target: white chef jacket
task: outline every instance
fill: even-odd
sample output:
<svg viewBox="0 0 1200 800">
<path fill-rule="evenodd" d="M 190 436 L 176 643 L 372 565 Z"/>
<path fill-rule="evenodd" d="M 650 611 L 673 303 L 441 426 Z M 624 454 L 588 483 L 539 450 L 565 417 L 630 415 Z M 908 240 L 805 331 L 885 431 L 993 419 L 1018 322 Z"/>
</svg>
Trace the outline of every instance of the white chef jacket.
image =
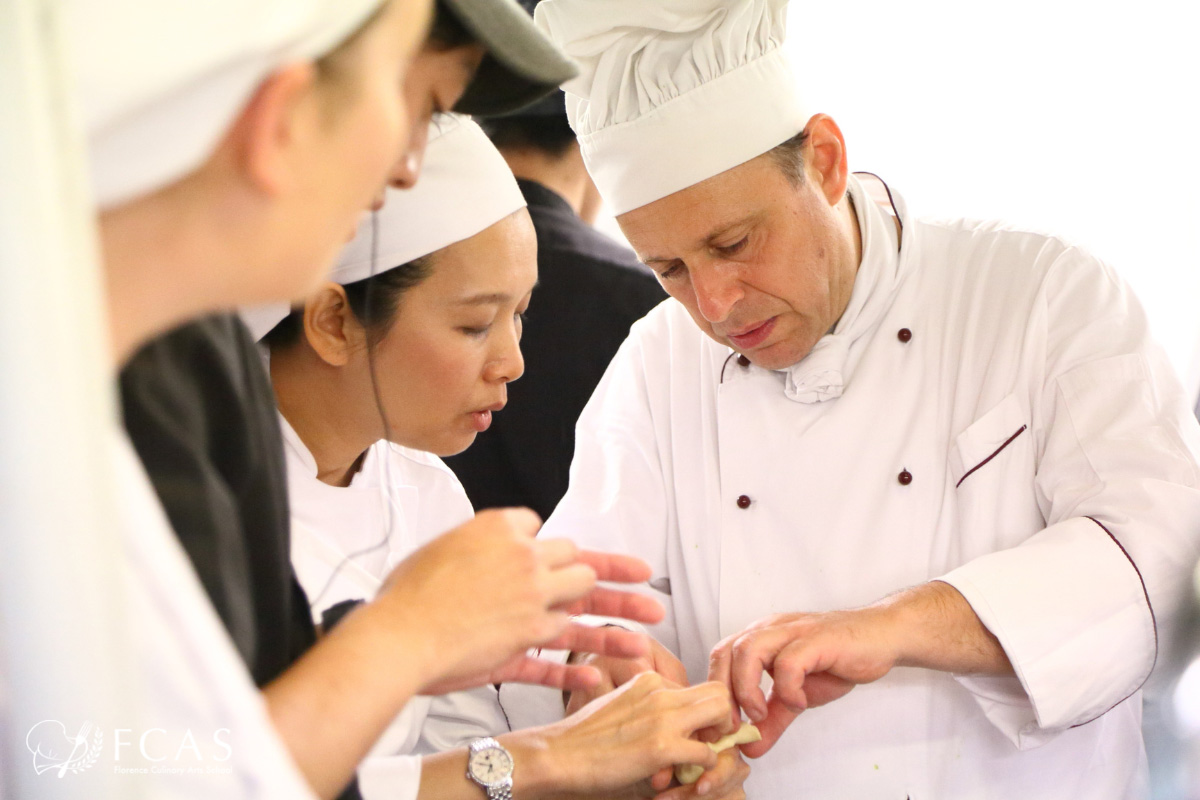
<svg viewBox="0 0 1200 800">
<path fill-rule="evenodd" d="M 349 487 L 334 487 L 317 480 L 317 463 L 292 427 L 281 417 L 287 462 L 292 531 L 291 552 L 298 579 L 308 595 L 316 621 L 328 607 L 348 599 L 371 600 L 392 568 L 419 547 L 473 517 L 473 508 L 454 474 L 434 455 L 380 442 L 371 447 Z M 414 697 L 376 744 L 358 771 L 359 789 L 365 800 L 415 800 L 420 785 L 421 756 L 465 746 L 475 738 L 509 731 L 494 687 L 488 687 L 436 697 Z M 478 598 L 459 598 L 462 603 L 474 602 Z"/>
<path fill-rule="evenodd" d="M 151 798 L 229 798 L 299 800 L 314 797 L 269 720 L 265 704 L 171 529 L 142 465 L 123 431 L 113 430 L 113 463 L 118 486 L 123 546 L 121 566 L 137 679 L 144 726 L 125 735 L 134 743 L 121 762 L 127 766 L 156 767 L 136 759 L 137 741 L 145 730 L 156 727 L 173 748 L 190 729 L 197 742 L 206 742 L 221 728 L 229 730 L 230 761 L 201 764 L 202 774 L 149 773 L 126 776 Z M 187 755 L 166 766 L 194 766 Z M 113 763 L 107 754 L 97 767 L 112 770 Z M 86 782 L 88 771 L 70 778 Z"/>
<path fill-rule="evenodd" d="M 1139 692 L 1156 659 L 1157 635 L 1177 606 L 1200 533 L 1199 430 L 1163 354 L 1149 339 L 1142 307 L 1109 267 L 1060 239 L 989 223 L 916 221 L 896 202 L 903 229 L 899 254 L 893 222 L 853 179 L 850 191 L 863 234 L 863 257 L 846 314 L 809 356 L 787 371 L 752 366 L 700 332 L 679 303 L 668 299 L 634 327 L 579 420 L 569 490 L 541 535 L 568 536 L 584 546 L 628 551 L 649 561 L 669 609 L 668 621 L 653 632 L 682 659 L 692 681 L 705 680 L 709 651 L 718 641 L 773 613 L 852 608 L 938 577 L 958 588 L 1007 651 L 1017 678 L 969 678 L 903 667 L 829 705 L 804 712 L 767 756 L 753 763 L 746 793 L 755 798 L 1129 798 L 1146 791 Z"/>
</svg>

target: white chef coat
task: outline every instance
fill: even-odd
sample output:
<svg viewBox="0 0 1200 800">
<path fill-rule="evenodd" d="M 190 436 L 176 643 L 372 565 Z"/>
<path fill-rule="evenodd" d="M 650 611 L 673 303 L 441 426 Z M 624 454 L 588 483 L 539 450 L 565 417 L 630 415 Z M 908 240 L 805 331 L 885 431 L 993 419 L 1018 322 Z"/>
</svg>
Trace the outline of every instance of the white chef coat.
<svg viewBox="0 0 1200 800">
<path fill-rule="evenodd" d="M 349 487 L 333 487 L 318 480 L 315 460 L 292 427 L 282 417 L 292 523 L 291 559 L 318 622 L 323 611 L 339 602 L 352 599 L 371 600 L 392 568 L 419 547 L 473 517 L 473 508 L 454 474 L 434 455 L 382 442 L 372 445 Z M 419 696 L 412 699 L 380 739 L 358 770 L 359 789 L 365 800 L 415 800 L 419 791 L 421 756 L 465 746 L 475 738 L 509 731 L 494 688 L 488 687 L 436 697 Z M 475 602 L 477 598 L 459 598 L 462 603 Z"/>
<path fill-rule="evenodd" d="M 628 551 L 649 561 L 670 613 L 655 634 L 681 657 L 693 682 L 706 679 L 708 652 L 718 641 L 773 613 L 852 608 L 938 577 L 957 587 L 1007 651 L 1018 678 L 965 678 L 904 667 L 798 719 L 769 754 L 753 764 L 746 792 L 755 798 L 1125 798 L 1142 796 L 1146 779 L 1139 690 L 1156 660 L 1156 635 L 1177 605 L 1200 532 L 1200 431 L 1134 296 L 1107 265 L 1059 239 L 987 223 L 920 221 L 895 204 L 904 229 L 898 255 L 893 222 L 853 180 L 851 190 L 863 235 L 863 257 L 847 313 L 806 359 L 784 372 L 755 367 L 701 333 L 680 304 L 668 299 L 635 326 L 579 421 L 569 490 L 541 535 L 571 537 L 584 546 Z M 796 402 L 786 394 L 827 396 L 840 368 L 845 393 L 820 402 Z"/>
<path fill-rule="evenodd" d="M 9 696 L 8 677 L 4 672 L 0 670 L 0 735 L 3 741 L 9 741 L 11 712 Z M 0 753 L 0 799 L 7 795 L 7 787 L 11 786 L 7 762 L 9 755 Z M 4 652 L 0 650 L 0 660 L 5 658 Z"/>
<path fill-rule="evenodd" d="M 144 729 L 125 734 L 135 752 L 142 731 L 159 728 L 164 741 L 180 742 L 189 729 L 197 742 L 208 742 L 216 730 L 229 729 L 230 761 L 223 763 L 209 761 L 202 774 L 149 773 L 126 776 L 151 798 L 229 798 L 297 800 L 314 797 L 269 720 L 266 707 L 173 532 L 141 464 L 123 431 L 113 430 L 114 469 L 118 485 L 123 545 L 121 569 L 137 677 Z M 161 765 L 131 762 L 137 758 L 127 751 L 122 761 L 129 766 L 157 767 Z M 195 765 L 185 754 L 178 766 Z M 100 768 L 112 769 L 111 761 L 101 761 Z M 87 780 L 87 771 L 71 779 Z"/>
</svg>

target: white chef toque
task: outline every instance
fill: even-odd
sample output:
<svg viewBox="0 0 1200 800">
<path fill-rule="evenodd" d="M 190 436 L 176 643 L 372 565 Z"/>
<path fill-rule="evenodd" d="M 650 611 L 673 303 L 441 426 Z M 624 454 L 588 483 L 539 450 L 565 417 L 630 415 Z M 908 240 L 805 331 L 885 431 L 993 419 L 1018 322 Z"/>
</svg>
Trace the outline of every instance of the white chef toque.
<svg viewBox="0 0 1200 800">
<path fill-rule="evenodd" d="M 100 208 L 115 206 L 162 187 L 198 168 L 215 148 L 263 79 L 286 63 L 314 60 L 328 53 L 364 24 L 384 0 L 109 0 L 76 0 L 67 6 L 68 35 L 88 143 L 94 193 Z"/>
<path fill-rule="evenodd" d="M 568 117 L 578 136 L 587 169 L 614 214 L 622 214 L 700 182 L 761 155 L 802 131 L 811 115 L 800 98 L 791 68 L 781 49 L 785 34 L 786 0 L 543 0 L 537 7 L 535 21 L 580 67 L 581 75 L 566 83 Z"/>
<path fill-rule="evenodd" d="M 388 189 L 383 207 L 377 213 L 365 215 L 353 240 L 343 250 L 328 279 L 344 285 L 364 280 L 473 236 L 527 205 L 510 168 L 479 126 L 468 117 L 443 113 L 431 122 L 421 175 L 415 187 L 407 190 Z M 279 303 L 242 311 L 242 316 L 256 340 L 261 339 L 291 311 L 287 304 Z"/>
</svg>

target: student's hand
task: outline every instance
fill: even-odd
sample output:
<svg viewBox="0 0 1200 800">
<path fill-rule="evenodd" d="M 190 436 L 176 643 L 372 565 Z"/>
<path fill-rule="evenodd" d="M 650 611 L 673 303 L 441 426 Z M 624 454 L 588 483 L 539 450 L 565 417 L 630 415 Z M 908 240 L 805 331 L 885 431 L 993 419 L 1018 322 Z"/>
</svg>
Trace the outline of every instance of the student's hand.
<svg viewBox="0 0 1200 800">
<path fill-rule="evenodd" d="M 638 657 L 646 651 L 646 637 L 616 628 L 597 629 L 571 623 L 570 614 L 591 613 L 649 622 L 659 621 L 664 611 L 656 602 L 639 594 L 597 587 L 597 579 L 612 582 L 639 582 L 648 579 L 649 568 L 638 558 L 582 551 L 566 539 L 536 540 L 540 519 L 525 508 L 487 511 L 413 553 L 395 568 L 369 611 L 385 621 L 382 633 L 397 636 L 396 649 L 416 664 L 423 678 L 421 693 L 441 693 L 501 680 L 540 683 L 557 687 L 578 688 L 595 685 L 600 678 L 592 667 L 550 664 L 524 655 L 532 646 L 579 650 L 621 657 Z"/>
<path fill-rule="evenodd" d="M 657 641 L 649 638 L 649 651 L 643 656 L 632 658 L 619 658 L 588 653 L 572 652 L 570 663 L 583 666 L 590 666 L 598 671 L 600 678 L 599 683 L 593 687 L 577 689 L 570 694 L 565 707 L 566 714 L 570 715 L 600 696 L 620 687 L 640 673 L 654 672 L 666 679 L 668 685 L 683 687 L 689 684 L 686 670 L 680 661 L 673 654 Z M 612 630 L 611 626 L 601 630 Z"/>
<path fill-rule="evenodd" d="M 688 688 L 678 688 L 656 673 L 645 671 L 558 723 L 536 730 L 546 743 L 546 759 L 554 765 L 553 785 L 563 794 L 610 795 L 629 791 L 640 783 L 647 797 L 661 788 L 644 783 L 653 776 L 667 775 L 676 764 L 700 764 L 712 772 L 719 766 L 718 756 L 705 744 L 692 737 L 696 730 L 716 725 L 730 715 L 731 703 L 726 686 L 711 682 Z M 728 768 L 715 773 L 728 777 Z M 668 782 L 660 781 L 664 789 Z"/>
<path fill-rule="evenodd" d="M 541 658 L 539 654 L 541 649 L 583 649 L 609 653 L 644 651 L 648 638 L 642 634 L 617 629 L 601 630 L 582 625 L 570 624 L 564 634 L 536 651 L 515 655 L 494 669 L 443 678 L 425 686 L 420 693 L 430 695 L 444 694 L 485 685 L 505 683 L 520 683 L 540 685 L 569 692 L 593 690 L 603 680 L 596 669 L 586 664 L 564 663 Z"/>
</svg>

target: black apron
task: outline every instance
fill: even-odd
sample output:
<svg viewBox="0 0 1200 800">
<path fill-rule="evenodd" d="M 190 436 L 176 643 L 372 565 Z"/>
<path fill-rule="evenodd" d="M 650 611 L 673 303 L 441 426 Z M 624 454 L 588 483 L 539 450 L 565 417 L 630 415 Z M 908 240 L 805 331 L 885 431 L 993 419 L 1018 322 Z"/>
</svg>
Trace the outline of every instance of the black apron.
<svg viewBox="0 0 1200 800">
<path fill-rule="evenodd" d="M 125 425 L 171 523 L 213 605 L 257 685 L 265 686 L 295 662 L 317 639 L 306 596 L 293 573 L 290 560 L 290 522 L 284 454 L 273 391 L 261 357 L 247 329 L 235 315 L 218 315 L 182 326 L 150 342 L 137 353 L 120 374 L 120 386 Z M 355 782 L 341 796 L 342 800 L 361 800 Z"/>
</svg>

